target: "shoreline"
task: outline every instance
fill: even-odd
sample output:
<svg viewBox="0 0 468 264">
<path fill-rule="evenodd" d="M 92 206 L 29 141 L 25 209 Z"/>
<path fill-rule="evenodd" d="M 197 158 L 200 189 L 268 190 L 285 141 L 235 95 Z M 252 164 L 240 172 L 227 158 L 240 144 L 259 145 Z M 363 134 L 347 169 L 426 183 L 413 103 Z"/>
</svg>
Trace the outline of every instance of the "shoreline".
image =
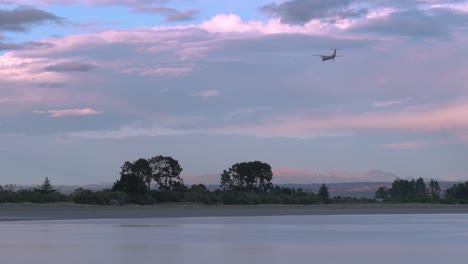
<svg viewBox="0 0 468 264">
<path fill-rule="evenodd" d="M 120 219 L 143 218 L 169 218 L 192 217 L 229 217 L 306 215 L 371 215 L 394 214 L 468 214 L 468 205 L 422 204 L 339 204 L 317 205 L 284 205 L 280 204 L 248 205 L 213 205 L 191 204 L 164 204 L 139 206 L 135 205 L 116 206 L 82 205 L 70 203 L 38 204 L 27 203 L 15 204 L 0 204 L 0 222 L 43 220 L 75 220 L 98 219 Z"/>
</svg>

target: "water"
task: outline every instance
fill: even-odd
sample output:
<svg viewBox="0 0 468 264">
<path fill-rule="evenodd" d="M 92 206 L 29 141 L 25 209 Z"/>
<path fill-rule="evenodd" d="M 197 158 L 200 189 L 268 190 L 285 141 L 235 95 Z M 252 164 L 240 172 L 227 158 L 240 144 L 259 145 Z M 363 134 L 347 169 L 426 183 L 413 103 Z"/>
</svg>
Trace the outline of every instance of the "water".
<svg viewBox="0 0 468 264">
<path fill-rule="evenodd" d="M 99 263 L 117 264 L 122 263 L 140 264 L 147 263 L 266 263 L 270 264 L 281 263 L 344 263 L 348 264 L 375 263 L 382 264 L 421 263 L 428 264 L 437 263 L 466 264 L 468 243 L 468 215 L 349 215 L 345 216 L 298 216 L 207 218 L 140 219 L 2 222 L 0 226 L 0 263 L 4 264 L 45 263 L 49 264 L 78 263 L 82 264 Z"/>
</svg>

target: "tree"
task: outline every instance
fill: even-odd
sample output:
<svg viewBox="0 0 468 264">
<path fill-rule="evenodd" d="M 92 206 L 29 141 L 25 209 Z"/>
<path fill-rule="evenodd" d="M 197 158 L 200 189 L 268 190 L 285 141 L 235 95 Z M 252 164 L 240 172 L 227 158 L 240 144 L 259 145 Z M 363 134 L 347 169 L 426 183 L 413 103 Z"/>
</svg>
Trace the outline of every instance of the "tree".
<svg viewBox="0 0 468 264">
<path fill-rule="evenodd" d="M 121 175 L 134 175 L 142 179 L 145 183 L 148 191 L 150 191 L 151 187 L 152 178 L 152 172 L 149 161 L 146 159 L 141 158 L 133 162 L 126 161 L 121 167 Z"/>
<path fill-rule="evenodd" d="M 204 184 L 193 184 L 190 189 L 190 192 L 203 193 L 209 192 L 208 191 L 208 190 Z"/>
<path fill-rule="evenodd" d="M 114 184 L 112 188 L 112 191 L 122 191 L 126 193 L 133 194 L 143 194 L 147 191 L 147 187 L 145 183 L 142 178 L 134 174 L 132 174 L 122 173 L 119 181 L 118 179 Z"/>
<path fill-rule="evenodd" d="M 183 181 L 180 174 L 183 170 L 178 161 L 169 156 L 160 156 L 162 155 L 153 157 L 148 160 L 151 171 L 152 178 L 158 185 L 159 190 L 163 190 L 167 191 L 175 189 L 175 188 L 180 189 L 183 185 Z"/>
<path fill-rule="evenodd" d="M 406 180 L 399 179 L 397 178 L 392 184 L 392 188 L 388 191 L 390 191 L 390 197 L 393 199 L 397 199 L 402 200 L 409 199 L 411 195 L 415 194 L 415 181 L 414 179 L 410 181 Z"/>
<path fill-rule="evenodd" d="M 468 200 L 468 181 L 464 183 L 459 183 L 454 185 L 446 190 L 445 194 L 447 198 L 457 199 Z"/>
<path fill-rule="evenodd" d="M 415 193 L 416 196 L 421 197 L 427 197 L 427 188 L 425 184 L 424 179 L 420 177 L 420 178 L 417 179 L 414 185 Z"/>
<path fill-rule="evenodd" d="M 430 194 L 432 198 L 436 198 L 436 199 L 440 198 L 440 195 L 441 189 L 439 184 L 438 181 L 434 181 L 432 178 L 429 184 L 429 196 Z"/>
<path fill-rule="evenodd" d="M 259 192 L 263 193 L 271 190 L 273 186 L 271 180 L 272 182 L 273 175 L 271 167 L 269 164 L 258 161 L 254 161 L 250 162 L 246 162 L 236 163 L 226 170 L 221 174 L 220 187 L 225 190 L 234 191 Z"/>
<path fill-rule="evenodd" d="M 375 198 L 383 199 L 385 200 L 389 198 L 389 191 L 387 187 L 381 186 L 383 187 L 379 187 L 375 194 Z"/>
<path fill-rule="evenodd" d="M 48 195 L 52 193 L 54 193 L 58 192 L 59 189 L 54 188 L 54 186 L 52 186 L 48 178 L 49 177 L 46 177 L 42 185 L 36 187 L 35 190 L 47 196 Z"/>
<path fill-rule="evenodd" d="M 318 195 L 324 198 L 328 199 L 329 197 L 329 192 L 328 187 L 324 184 L 323 183 L 319 190 Z"/>
</svg>

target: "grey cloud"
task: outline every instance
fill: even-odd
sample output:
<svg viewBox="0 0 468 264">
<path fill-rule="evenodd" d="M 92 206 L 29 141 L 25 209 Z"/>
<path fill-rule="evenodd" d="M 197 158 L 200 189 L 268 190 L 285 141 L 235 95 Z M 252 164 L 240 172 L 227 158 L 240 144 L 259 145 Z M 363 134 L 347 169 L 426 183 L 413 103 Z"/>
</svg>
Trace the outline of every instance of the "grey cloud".
<svg viewBox="0 0 468 264">
<path fill-rule="evenodd" d="M 17 50 L 22 48 L 22 46 L 17 44 L 9 43 L 4 43 L 0 42 L 0 51 L 5 50 Z"/>
<path fill-rule="evenodd" d="M 100 0 L 96 1 L 92 1 L 98 5 L 112 5 L 131 6 L 139 5 L 156 4 L 165 4 L 171 2 L 171 0 Z"/>
<path fill-rule="evenodd" d="M 133 11 L 135 12 L 151 14 L 162 15 L 166 16 L 164 22 L 175 22 L 186 21 L 195 20 L 194 16 L 199 12 L 196 10 L 190 10 L 184 11 L 182 12 L 178 10 L 173 8 L 163 7 L 138 7 L 140 8 L 135 8 Z"/>
<path fill-rule="evenodd" d="M 61 63 L 49 66 L 43 69 L 46 71 L 57 72 L 86 72 L 91 70 L 95 68 L 96 66 L 92 64 L 76 62 L 64 62 L 66 63 Z"/>
<path fill-rule="evenodd" d="M 327 18 L 331 16 L 340 15 L 344 16 L 349 15 L 354 16 L 367 11 L 365 9 L 361 9 L 357 12 L 349 10 L 349 6 L 354 1 L 348 0 L 329 0 L 325 1 L 321 0 L 316 1 L 314 0 L 292 0 L 280 4 L 272 3 L 261 7 L 260 10 L 268 16 L 279 17 L 282 23 L 293 24 L 304 24 L 313 19 L 318 19 Z"/>
<path fill-rule="evenodd" d="M 0 30 L 9 31 L 26 31 L 29 26 L 36 24 L 41 24 L 45 22 L 52 22 L 59 23 L 63 22 L 63 18 L 54 15 L 48 12 L 44 11 L 31 7 L 19 7 L 12 10 L 0 10 Z"/>
<path fill-rule="evenodd" d="M 455 29 L 464 27 L 468 25 L 468 15 L 456 12 L 452 10 L 439 8 L 425 11 L 421 10 L 413 10 L 396 12 L 386 17 L 372 19 L 360 22 L 352 27 L 351 30 L 357 32 L 364 32 L 399 36 L 423 38 L 445 38 L 450 37 L 451 34 Z"/>
<path fill-rule="evenodd" d="M 304 24 L 314 19 L 320 19 L 329 23 L 334 23 L 336 18 L 342 19 L 347 18 L 361 18 L 368 14 L 370 10 L 382 8 L 394 8 L 401 11 L 416 10 L 427 7 L 432 4 L 455 4 L 464 2 L 464 0 L 433 0 L 431 1 L 419 0 L 335 0 L 289 0 L 280 4 L 272 3 L 260 7 L 260 11 L 270 17 L 280 18 L 281 22 L 285 24 Z"/>
<path fill-rule="evenodd" d="M 50 48 L 54 46 L 52 43 L 39 41 L 31 41 L 23 44 L 23 48 L 27 49 L 44 48 Z"/>
</svg>

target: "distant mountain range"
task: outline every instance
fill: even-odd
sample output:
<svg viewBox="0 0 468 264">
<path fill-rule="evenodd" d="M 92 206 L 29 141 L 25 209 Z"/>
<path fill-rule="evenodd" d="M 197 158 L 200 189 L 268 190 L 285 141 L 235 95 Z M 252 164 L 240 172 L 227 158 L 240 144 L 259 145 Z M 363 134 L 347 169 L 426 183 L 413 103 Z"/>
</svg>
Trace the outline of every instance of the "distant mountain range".
<svg viewBox="0 0 468 264">
<path fill-rule="evenodd" d="M 333 171 L 325 173 L 320 173 L 307 170 L 284 168 L 278 168 L 273 171 L 274 175 L 273 179 L 275 184 L 296 184 L 319 183 L 335 183 L 368 182 L 391 182 L 399 177 L 394 174 L 380 171 L 378 170 L 371 170 L 361 173 L 351 173 L 343 171 Z M 205 175 L 183 175 L 184 183 L 189 184 L 201 183 L 206 185 L 211 184 L 217 184 L 220 180 L 220 174 L 209 174 Z"/>
</svg>

